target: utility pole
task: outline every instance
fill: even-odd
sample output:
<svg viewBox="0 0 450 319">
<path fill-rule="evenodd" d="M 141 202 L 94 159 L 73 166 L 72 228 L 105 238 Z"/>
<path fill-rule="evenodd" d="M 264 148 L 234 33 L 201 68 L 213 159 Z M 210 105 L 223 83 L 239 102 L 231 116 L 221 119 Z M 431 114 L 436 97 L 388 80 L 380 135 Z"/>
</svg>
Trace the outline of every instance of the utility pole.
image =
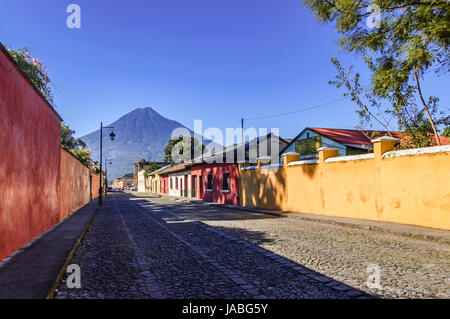
<svg viewBox="0 0 450 319">
<path fill-rule="evenodd" d="M 246 159 L 246 155 L 245 157 L 246 151 L 246 150 L 244 138 L 244 118 L 241 118 L 241 122 L 242 136 L 242 142 L 241 146 L 242 150 L 242 154 L 240 155 L 242 158 L 241 160 L 245 161 Z M 238 157 L 239 159 L 239 154 Z"/>
</svg>

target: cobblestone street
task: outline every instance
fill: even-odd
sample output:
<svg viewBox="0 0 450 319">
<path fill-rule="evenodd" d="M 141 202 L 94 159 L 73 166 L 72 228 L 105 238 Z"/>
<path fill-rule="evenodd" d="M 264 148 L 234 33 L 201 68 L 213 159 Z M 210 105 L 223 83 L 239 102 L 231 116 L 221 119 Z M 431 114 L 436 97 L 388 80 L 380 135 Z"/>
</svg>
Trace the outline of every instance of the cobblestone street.
<svg viewBox="0 0 450 319">
<path fill-rule="evenodd" d="M 122 194 L 111 194 L 98 214 L 70 263 L 81 266 L 81 289 L 68 289 L 63 278 L 55 298 L 364 298 L 377 297 L 396 298 L 449 297 L 449 248 L 447 244 L 437 243 L 304 220 L 291 213 L 282 217 L 202 205 L 169 198 L 134 197 Z M 381 272 L 380 289 L 369 289 L 367 285 L 367 265 L 378 265 Z"/>
</svg>

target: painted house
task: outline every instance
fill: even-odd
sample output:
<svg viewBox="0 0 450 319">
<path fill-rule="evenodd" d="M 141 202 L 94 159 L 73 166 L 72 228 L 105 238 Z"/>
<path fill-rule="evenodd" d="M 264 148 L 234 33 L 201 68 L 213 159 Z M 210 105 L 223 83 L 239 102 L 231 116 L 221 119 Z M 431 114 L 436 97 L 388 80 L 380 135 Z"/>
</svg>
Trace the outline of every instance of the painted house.
<svg viewBox="0 0 450 319">
<path fill-rule="evenodd" d="M 158 194 L 168 195 L 169 193 L 169 180 L 168 175 L 165 174 L 164 170 L 159 173 L 159 182 L 160 188 L 159 186 Z"/>
<path fill-rule="evenodd" d="M 179 163 L 181 164 L 176 164 L 169 168 L 165 170 L 161 175 L 163 175 L 163 184 L 166 180 L 168 184 L 167 187 L 167 195 L 181 197 L 190 197 L 190 184 L 191 186 L 190 177 L 190 168 L 191 164 L 187 163 Z"/>
<path fill-rule="evenodd" d="M 220 203 L 238 205 L 239 201 L 239 177 L 238 162 L 256 163 L 259 158 L 266 156 L 273 157 L 277 162 L 281 151 L 290 141 L 280 138 L 271 134 L 264 136 L 258 137 L 248 142 L 237 144 L 218 150 L 212 150 L 205 153 L 200 157 L 185 163 L 175 164 L 157 171 L 153 174 L 150 174 L 147 183 L 150 187 L 150 191 L 171 196 L 191 198 Z"/>
<path fill-rule="evenodd" d="M 300 154 L 300 159 L 318 158 L 318 149 L 322 147 L 334 148 L 338 149 L 338 155 L 343 156 L 373 153 L 373 144 L 370 142 L 376 137 L 389 136 L 389 132 L 394 138 L 400 138 L 400 132 L 394 132 L 379 131 L 365 130 L 343 129 L 316 128 L 308 127 L 303 130 L 282 150 L 282 154 L 293 152 Z"/>
<path fill-rule="evenodd" d="M 237 164 L 233 163 L 213 163 L 211 164 L 205 163 L 191 167 L 191 173 L 192 197 L 204 200 L 204 201 L 221 203 L 226 204 L 238 205 L 239 201 L 239 173 Z"/>
<path fill-rule="evenodd" d="M 256 163 L 258 158 L 267 157 L 274 158 L 277 162 L 281 151 L 289 142 L 271 133 L 265 136 L 258 137 L 248 142 L 232 145 L 219 151 L 211 151 L 203 155 L 200 161 L 196 159 L 190 169 L 190 182 L 191 196 L 205 201 L 226 204 L 239 205 L 239 174 L 238 163 L 243 162 Z"/>
<path fill-rule="evenodd" d="M 164 179 L 161 178 L 161 174 L 163 174 L 165 170 L 169 169 L 171 167 L 170 165 L 166 165 L 166 166 L 156 170 L 149 174 L 146 180 L 146 190 L 147 192 L 151 192 L 157 194 L 162 192 L 162 190 L 165 186 L 162 182 Z"/>
</svg>

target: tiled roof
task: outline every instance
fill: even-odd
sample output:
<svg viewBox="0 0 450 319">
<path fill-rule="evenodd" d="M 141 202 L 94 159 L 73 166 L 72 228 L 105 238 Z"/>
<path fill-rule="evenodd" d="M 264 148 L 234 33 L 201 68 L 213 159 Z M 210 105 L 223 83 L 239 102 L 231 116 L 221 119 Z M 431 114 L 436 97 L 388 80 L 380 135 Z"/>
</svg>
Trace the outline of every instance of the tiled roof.
<svg viewBox="0 0 450 319">
<path fill-rule="evenodd" d="M 308 128 L 322 135 L 332 139 L 344 145 L 351 147 L 356 147 L 364 145 L 370 146 L 372 145 L 371 140 L 381 136 L 389 136 L 389 132 L 394 138 L 401 138 L 400 132 L 375 131 L 371 130 L 364 130 L 342 129 L 316 128 Z"/>
</svg>

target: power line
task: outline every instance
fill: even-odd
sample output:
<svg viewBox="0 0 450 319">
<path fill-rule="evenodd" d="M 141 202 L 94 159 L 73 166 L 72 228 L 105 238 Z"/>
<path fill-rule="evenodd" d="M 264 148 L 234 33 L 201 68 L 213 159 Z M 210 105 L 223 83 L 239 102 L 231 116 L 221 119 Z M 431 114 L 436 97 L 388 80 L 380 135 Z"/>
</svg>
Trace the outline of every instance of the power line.
<svg viewBox="0 0 450 319">
<path fill-rule="evenodd" d="M 351 99 L 351 97 L 347 97 L 336 100 L 317 105 L 307 107 L 300 109 L 294 111 L 276 114 L 258 117 L 252 118 L 242 118 L 242 122 L 245 120 L 259 120 L 273 118 L 285 116 L 302 112 L 314 109 L 323 107 L 328 105 L 347 100 Z M 429 73 L 435 71 L 439 69 L 439 67 L 428 70 L 426 72 L 425 70 L 424 74 Z"/>
<path fill-rule="evenodd" d="M 338 100 L 332 101 L 317 105 L 307 107 L 300 109 L 294 111 L 276 114 L 259 117 L 251 118 L 244 118 L 244 120 L 258 120 L 272 118 L 285 116 L 310 110 L 322 107 L 342 101 L 351 99 L 351 97 L 346 97 Z"/>
</svg>

